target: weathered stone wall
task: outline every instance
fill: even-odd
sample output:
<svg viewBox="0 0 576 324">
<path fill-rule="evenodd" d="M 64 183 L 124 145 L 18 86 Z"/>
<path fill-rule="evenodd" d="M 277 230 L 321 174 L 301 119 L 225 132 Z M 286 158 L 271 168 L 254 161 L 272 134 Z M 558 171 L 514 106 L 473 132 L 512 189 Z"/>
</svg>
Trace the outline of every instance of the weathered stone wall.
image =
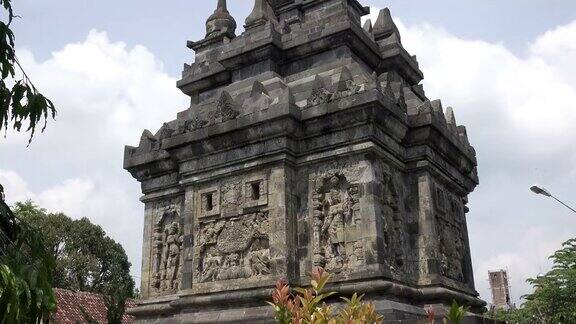
<svg viewBox="0 0 576 324">
<path fill-rule="evenodd" d="M 369 12 L 355 0 L 259 1 L 246 21 L 244 34 L 235 36 L 236 23 L 227 11 L 223 0 L 207 23 L 207 38 L 187 45 L 197 53 L 195 62 L 185 67 L 178 87 L 191 98 L 191 106 L 154 134 L 145 130 L 138 147 L 126 147 L 125 168 L 141 183 L 146 205 L 142 273 L 142 301 L 132 312 L 142 322 L 265 322 L 271 318 L 270 310 L 263 305 L 276 278 L 285 278 L 295 285 L 305 285 L 314 266 L 322 266 L 334 274 L 332 289 L 344 294 L 365 293 L 390 320 L 415 320 L 424 316 L 423 306 L 432 305 L 441 310 L 455 299 L 479 309 L 485 304 L 476 298 L 465 217 L 467 197 L 477 184 L 475 151 L 469 143 L 464 126 L 457 126 L 452 109 L 427 98 L 420 82 L 423 77 L 415 58 L 405 51 L 389 11 L 383 9 L 377 21 L 360 27 L 360 17 Z"/>
</svg>

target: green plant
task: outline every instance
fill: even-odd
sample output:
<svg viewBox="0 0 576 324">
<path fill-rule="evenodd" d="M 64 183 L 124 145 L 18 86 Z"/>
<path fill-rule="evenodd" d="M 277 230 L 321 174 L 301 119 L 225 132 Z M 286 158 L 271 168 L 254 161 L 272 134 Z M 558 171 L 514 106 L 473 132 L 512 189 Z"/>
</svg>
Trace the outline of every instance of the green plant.
<svg viewBox="0 0 576 324">
<path fill-rule="evenodd" d="M 524 296 L 525 300 L 519 309 L 505 310 L 498 310 L 492 316 L 496 319 L 506 321 L 511 324 L 554 323 L 576 323 L 576 239 L 571 239 L 563 244 L 561 249 L 555 252 L 550 258 L 554 264 L 552 270 L 545 274 L 532 279 L 526 280 L 535 288 L 531 294 Z"/>
<path fill-rule="evenodd" d="M 321 268 L 315 268 L 312 272 L 311 288 L 295 288 L 296 295 L 291 294 L 289 284 L 284 280 L 279 280 L 272 295 L 273 302 L 268 303 L 274 308 L 275 318 L 281 324 L 351 324 L 376 323 L 381 323 L 383 318 L 377 313 L 373 304 L 362 302 L 362 296 L 355 294 L 350 298 L 341 298 L 345 304 L 339 312 L 335 313 L 333 307 L 326 304 L 325 300 L 336 293 L 332 292 L 324 292 L 324 288 L 332 276 Z"/>
<path fill-rule="evenodd" d="M 49 315 L 57 308 L 52 286 L 52 281 L 55 264 L 51 254 L 46 251 L 40 234 L 14 215 L 4 201 L 4 190 L 0 184 L 0 323 L 32 323 L 47 322 Z M 41 131 L 45 129 L 49 116 L 55 119 L 56 111 L 53 103 L 38 91 L 18 61 L 15 51 L 15 36 L 10 26 L 16 17 L 10 0 L 0 0 L 0 6 L 5 10 L 4 21 L 0 21 L 0 131 L 4 130 L 6 135 L 10 123 L 16 132 L 23 130 L 30 133 L 28 144 L 32 141 L 38 122 L 45 121 Z M 23 128 L 24 121 L 28 121 L 28 125 Z"/>
<path fill-rule="evenodd" d="M 14 207 L 14 214 L 39 230 L 43 236 L 45 246 L 56 260 L 54 287 L 77 291 L 83 291 L 107 295 L 111 293 L 118 296 L 118 291 L 122 291 L 122 296 L 133 297 L 135 283 L 130 274 L 130 263 L 123 247 L 108 236 L 101 227 L 92 223 L 86 218 L 74 220 L 62 213 L 50 213 L 31 202 L 16 203 Z"/>
<path fill-rule="evenodd" d="M 55 119 L 56 111 L 53 103 L 38 91 L 18 61 L 15 51 L 15 37 L 11 27 L 12 22 L 17 18 L 12 9 L 11 0 L 0 0 L 0 4 L 6 11 L 6 21 L 0 21 L 0 131 L 9 129 L 8 128 L 10 122 L 14 130 L 19 131 L 24 130 L 30 133 L 29 143 L 31 142 L 35 132 L 38 122 L 45 121 L 41 131 L 45 129 L 49 115 Z M 29 125 L 23 129 L 23 122 L 27 120 Z"/>
<path fill-rule="evenodd" d="M 135 293 L 132 289 L 134 285 L 127 285 L 121 282 L 113 282 L 108 285 L 107 292 L 104 296 L 104 300 L 107 310 L 107 318 L 108 324 L 121 324 L 125 313 L 126 305 L 127 300 L 135 295 Z"/>
<path fill-rule="evenodd" d="M 52 286 L 52 281 L 55 264 L 54 260 L 44 247 L 43 240 L 40 234 L 26 223 L 14 216 L 6 204 L 0 200 L 0 217 L 3 221 L 0 230 L 0 323 L 39 323 L 48 319 L 50 315 L 56 308 L 56 302 Z"/>
<path fill-rule="evenodd" d="M 104 295 L 104 299 L 107 309 L 108 324 L 120 324 L 125 310 L 126 300 L 135 296 L 134 287 L 135 283 L 130 274 L 130 264 L 127 256 L 121 245 L 108 237 L 101 227 L 93 224 L 86 218 L 75 220 L 61 213 L 49 213 L 28 200 L 27 202 L 15 204 L 14 213 L 19 217 L 40 230 L 44 238 L 45 246 L 55 259 L 56 266 L 55 271 L 54 287 L 77 291 L 85 291 Z"/>
<path fill-rule="evenodd" d="M 469 307 L 461 306 L 455 301 L 454 300 L 444 320 L 445 324 L 451 323 L 452 324 L 460 324 L 468 312 L 469 311 Z"/>
</svg>

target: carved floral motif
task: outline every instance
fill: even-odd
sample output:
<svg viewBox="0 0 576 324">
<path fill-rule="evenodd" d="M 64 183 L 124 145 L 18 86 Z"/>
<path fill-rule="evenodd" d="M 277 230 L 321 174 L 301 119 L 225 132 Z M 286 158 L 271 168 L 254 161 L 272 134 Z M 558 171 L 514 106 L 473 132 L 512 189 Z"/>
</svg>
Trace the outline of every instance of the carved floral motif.
<svg viewBox="0 0 576 324">
<path fill-rule="evenodd" d="M 331 96 L 330 100 L 334 101 L 345 97 L 351 96 L 360 92 L 363 91 L 364 85 L 359 85 L 354 82 L 354 80 L 350 79 L 348 80 L 342 80 L 338 86 L 338 88 L 336 92 Z"/>
<path fill-rule="evenodd" d="M 324 103 L 329 102 L 332 97 L 332 93 L 323 87 L 317 87 L 312 90 L 312 91 L 310 96 L 307 101 L 307 105 L 310 107 L 318 105 Z"/>
<path fill-rule="evenodd" d="M 307 106 L 310 107 L 326 103 L 347 97 L 364 91 L 365 85 L 363 84 L 358 84 L 353 80 L 352 76 L 348 70 L 344 67 L 339 79 L 335 85 L 335 89 L 331 86 L 332 91 L 325 85 L 326 81 L 321 76 L 317 75 L 313 83 L 311 93 L 307 100 Z"/>
<path fill-rule="evenodd" d="M 225 122 L 237 118 L 240 114 L 236 105 L 230 94 L 226 91 L 222 91 L 219 98 L 216 102 L 214 107 L 206 113 L 196 111 L 193 117 L 183 122 L 179 127 L 177 133 L 184 133 L 189 132 L 206 127 Z"/>
</svg>

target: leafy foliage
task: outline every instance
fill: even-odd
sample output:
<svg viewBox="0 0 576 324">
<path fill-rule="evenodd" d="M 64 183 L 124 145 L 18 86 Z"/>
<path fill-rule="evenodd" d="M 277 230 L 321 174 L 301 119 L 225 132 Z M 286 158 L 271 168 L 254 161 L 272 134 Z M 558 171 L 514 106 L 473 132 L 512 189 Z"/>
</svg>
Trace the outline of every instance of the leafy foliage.
<svg viewBox="0 0 576 324">
<path fill-rule="evenodd" d="M 52 286 L 52 281 L 55 264 L 54 258 L 46 251 L 40 234 L 14 215 L 4 201 L 4 189 L 0 183 L 0 323 L 34 323 L 47 322 L 49 315 L 56 310 L 56 302 Z M 10 124 L 14 130 L 30 132 L 29 145 L 32 140 L 38 124 L 43 120 L 42 132 L 46 128 L 48 117 L 55 118 L 56 110 L 53 103 L 37 90 L 18 61 L 15 51 L 15 37 L 10 25 L 16 17 L 12 9 L 11 0 L 0 0 L 0 4 L 6 12 L 7 21 L 0 21 L 0 131 L 7 131 Z M 23 128 L 24 121 L 28 121 L 28 125 Z"/>
<path fill-rule="evenodd" d="M 345 306 L 338 313 L 334 314 L 332 306 L 327 305 L 324 301 L 336 293 L 330 292 L 324 292 L 324 288 L 330 279 L 331 275 L 326 272 L 321 268 L 315 268 L 312 273 L 311 288 L 295 288 L 296 295 L 290 294 L 290 287 L 285 280 L 279 280 L 272 295 L 273 302 L 269 303 L 274 309 L 276 321 L 282 324 L 345 324 L 381 323 L 383 319 L 376 311 L 373 303 L 366 303 L 362 302 L 362 297 L 355 294 L 350 298 L 340 298 L 345 302 Z"/>
<path fill-rule="evenodd" d="M 43 121 L 42 132 L 46 128 L 48 117 L 55 118 L 56 114 L 56 110 L 54 105 L 51 101 L 38 91 L 31 81 L 18 61 L 15 51 L 15 37 L 11 27 L 12 21 L 16 18 L 11 5 L 11 0 L 0 0 L 0 4 L 7 12 L 7 22 L 0 21 L 0 131 L 7 131 L 11 123 L 13 129 L 19 132 L 23 130 L 30 133 L 29 144 L 32 140 L 38 123 Z M 28 125 L 23 128 L 23 123 L 28 120 Z"/>
<path fill-rule="evenodd" d="M 495 318 L 507 321 L 514 324 L 543 323 L 576 323 L 576 239 L 571 239 L 563 244 L 561 249 L 553 254 L 550 258 L 554 264 L 552 270 L 546 274 L 527 281 L 534 287 L 534 292 L 523 297 L 527 300 L 519 309 L 507 311 L 499 311 L 494 314 Z"/>
<path fill-rule="evenodd" d="M 130 275 L 130 263 L 122 246 L 107 236 L 101 227 L 93 224 L 86 218 L 74 220 L 61 213 L 48 213 L 31 202 L 31 200 L 24 203 L 16 203 L 14 210 L 15 214 L 40 230 L 44 237 L 46 246 L 56 260 L 56 268 L 54 280 L 54 287 L 78 291 L 106 294 L 124 295 L 132 298 L 134 291 L 134 281 Z"/>
<path fill-rule="evenodd" d="M 459 324 L 461 323 L 468 312 L 469 311 L 469 307 L 462 306 L 460 305 L 455 301 L 454 300 L 444 320 L 445 324 L 451 323 L 449 324 Z"/>
<path fill-rule="evenodd" d="M 121 324 L 125 312 L 127 299 L 135 297 L 135 292 L 127 290 L 123 283 L 111 283 L 107 293 L 104 297 L 106 308 L 107 306 L 107 316 L 108 324 Z"/>
<path fill-rule="evenodd" d="M 43 240 L 39 233 L 27 224 L 15 216 L 6 205 L 3 200 L 0 200 L 0 219 L 2 219 L 2 228 L 0 228 L 0 323 L 39 323 L 47 320 L 49 316 L 56 308 L 56 302 L 52 286 L 52 277 L 55 266 L 54 258 L 44 249 Z"/>
</svg>

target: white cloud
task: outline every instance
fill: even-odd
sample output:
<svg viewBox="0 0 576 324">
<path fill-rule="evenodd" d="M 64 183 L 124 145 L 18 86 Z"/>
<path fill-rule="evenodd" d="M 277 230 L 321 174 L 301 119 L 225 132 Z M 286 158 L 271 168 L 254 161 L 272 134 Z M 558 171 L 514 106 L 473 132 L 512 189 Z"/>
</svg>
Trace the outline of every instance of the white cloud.
<svg viewBox="0 0 576 324">
<path fill-rule="evenodd" d="M 576 66 L 574 63 L 574 57 L 576 57 L 576 21 L 559 27 L 545 33 L 539 37 L 530 45 L 529 49 L 531 54 L 537 56 L 543 60 L 554 69 L 556 74 L 572 84 L 576 84 Z"/>
<path fill-rule="evenodd" d="M 94 193 L 95 186 L 90 179 L 71 179 L 65 181 L 61 184 L 59 184 L 40 193 L 38 201 L 40 205 L 50 211 L 55 212 L 60 211 L 70 215 L 81 215 L 83 212 L 83 208 Z"/>
<path fill-rule="evenodd" d="M 576 136 L 576 51 L 576 21 L 546 32 L 529 44 L 526 53 L 520 55 L 509 50 L 505 44 L 458 38 L 444 29 L 425 23 L 407 26 L 399 19 L 395 19 L 401 32 L 403 45 L 412 54 L 416 54 L 425 76 L 423 84 L 429 98 L 442 98 L 444 106 L 454 106 L 457 122 L 467 126 L 470 140 L 478 152 L 480 185 L 470 198 L 471 213 L 468 217 L 477 288 L 484 299 L 490 300 L 487 277 L 488 269 L 508 268 L 512 279 L 512 290 L 516 301 L 531 290 L 525 280 L 549 269 L 548 256 L 559 247 L 562 241 L 575 236 L 576 218 L 553 201 L 533 195 L 527 190 L 532 183 L 542 183 L 559 195 L 569 198 L 576 180 L 576 151 L 573 147 Z M 372 9 L 372 18 L 374 22 L 379 10 Z"/>
<path fill-rule="evenodd" d="M 55 103 L 59 112 L 56 121 L 50 122 L 45 133 L 37 135 L 30 147 L 26 148 L 27 136 L 8 132 L 8 137 L 0 143 L 0 180 L 4 185 L 8 202 L 31 199 L 50 211 L 62 211 L 74 218 L 87 217 L 93 222 L 102 226 L 107 233 L 124 246 L 133 265 L 133 273 L 139 274 L 140 268 L 143 215 L 143 205 L 137 200 L 141 194 L 139 185 L 122 167 L 124 145 L 137 145 L 142 129 L 158 130 L 164 121 L 174 119 L 177 112 L 186 108 L 187 98 L 175 87 L 176 79 L 165 74 L 162 63 L 143 46 L 127 47 L 123 42 L 112 42 L 104 32 L 92 30 L 82 42 L 70 44 L 55 53 L 46 61 L 37 61 L 29 50 L 18 50 L 21 62 L 37 87 Z"/>
<path fill-rule="evenodd" d="M 94 185 L 90 179 L 69 179 L 65 181 L 38 193 L 32 192 L 26 180 L 21 177 L 18 173 L 12 171 L 0 169 L 0 182 L 5 188 L 7 202 L 11 204 L 28 200 L 31 200 L 43 208 L 50 212 L 63 212 L 72 217 L 82 217 L 87 203 L 95 193 Z"/>
<path fill-rule="evenodd" d="M 3 186 L 7 197 L 6 198 L 9 203 L 13 203 L 19 201 L 24 201 L 30 199 L 37 200 L 37 196 L 28 188 L 28 185 L 25 180 L 21 177 L 16 172 L 5 170 L 0 169 L 0 182 Z"/>
</svg>

